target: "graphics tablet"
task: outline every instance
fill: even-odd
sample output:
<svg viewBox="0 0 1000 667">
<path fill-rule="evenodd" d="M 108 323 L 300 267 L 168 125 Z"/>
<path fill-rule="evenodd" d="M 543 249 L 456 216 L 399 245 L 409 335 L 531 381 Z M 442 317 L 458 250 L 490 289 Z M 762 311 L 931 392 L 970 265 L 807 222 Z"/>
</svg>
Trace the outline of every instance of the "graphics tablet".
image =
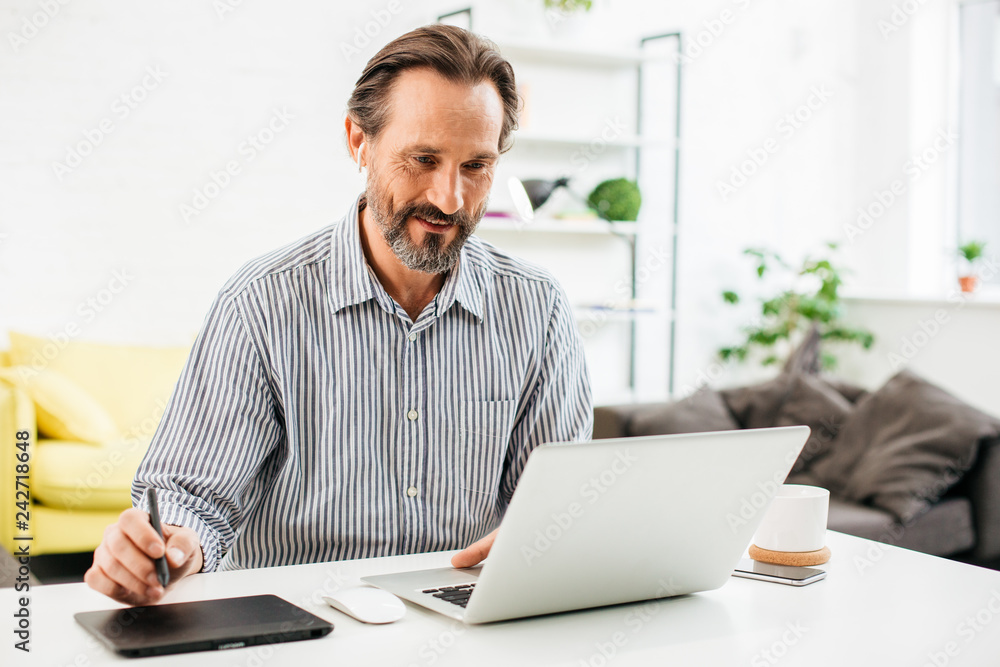
<svg viewBox="0 0 1000 667">
<path fill-rule="evenodd" d="M 83 612 L 74 615 L 75 620 L 115 652 L 128 657 L 136 657 L 233 648 L 317 638 L 327 635 L 334 629 L 332 624 L 274 595 L 251 596 L 146 606 L 103 611 Z"/>
</svg>

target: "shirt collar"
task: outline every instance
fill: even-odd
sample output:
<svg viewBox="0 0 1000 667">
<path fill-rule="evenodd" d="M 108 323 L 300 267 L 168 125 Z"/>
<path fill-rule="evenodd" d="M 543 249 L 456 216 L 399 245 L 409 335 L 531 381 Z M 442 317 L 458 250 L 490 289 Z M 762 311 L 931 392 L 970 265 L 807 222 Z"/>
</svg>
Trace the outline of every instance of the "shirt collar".
<svg viewBox="0 0 1000 667">
<path fill-rule="evenodd" d="M 360 195 L 340 223 L 333 229 L 331 243 L 331 301 L 334 312 L 373 299 L 387 312 L 396 313 L 398 307 L 385 290 L 366 261 L 361 244 L 359 209 L 363 195 Z M 440 317 L 456 302 L 482 322 L 483 316 L 483 288 L 470 257 L 469 245 L 476 240 L 471 236 L 463 248 L 457 265 L 449 273 L 439 293 L 435 298 L 436 307 L 435 316 Z"/>
<path fill-rule="evenodd" d="M 360 242 L 359 223 L 359 207 L 361 198 L 359 195 L 347 214 L 333 230 L 331 241 L 331 304 L 335 312 L 349 306 L 359 304 L 375 297 L 374 287 Z"/>
<path fill-rule="evenodd" d="M 456 302 L 481 322 L 483 318 L 483 289 L 475 266 L 470 259 L 469 244 L 474 241 L 470 236 L 461 252 L 460 258 L 455 267 L 449 272 L 439 293 L 436 298 L 437 306 L 436 316 L 441 316 Z"/>
</svg>

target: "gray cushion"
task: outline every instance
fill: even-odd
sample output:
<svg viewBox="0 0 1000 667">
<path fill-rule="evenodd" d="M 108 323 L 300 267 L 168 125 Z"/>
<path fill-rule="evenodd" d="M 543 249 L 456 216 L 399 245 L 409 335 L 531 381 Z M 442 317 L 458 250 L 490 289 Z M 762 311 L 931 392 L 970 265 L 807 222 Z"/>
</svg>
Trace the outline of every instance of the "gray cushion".
<svg viewBox="0 0 1000 667">
<path fill-rule="evenodd" d="M 905 525 L 898 523 L 889 512 L 847 501 L 831 498 L 828 523 L 829 529 L 939 556 L 947 556 L 967 551 L 975 544 L 975 535 L 972 523 L 971 503 L 966 498 L 948 498 L 935 505 L 928 511 Z"/>
<path fill-rule="evenodd" d="M 628 433 L 628 425 L 632 414 L 639 406 L 628 404 L 625 405 L 594 406 L 594 418 L 592 439 L 596 440 L 601 439 L 627 437 Z M 657 406 L 663 403 L 656 403 Z"/>
<path fill-rule="evenodd" d="M 791 390 L 792 374 L 781 374 L 772 380 L 754 385 L 720 390 L 719 393 L 740 426 L 744 428 L 763 428 L 773 426 L 780 408 Z"/>
<path fill-rule="evenodd" d="M 973 516 L 977 537 L 973 555 L 979 562 L 1000 559 L 1000 482 L 1000 439 L 980 441 L 975 465 L 948 494 L 969 497 L 975 510 Z"/>
<path fill-rule="evenodd" d="M 903 523 L 912 521 L 943 495 L 975 461 L 978 440 L 1000 433 L 1000 421 L 979 411 L 908 371 L 901 371 L 881 388 L 861 401 L 830 445 L 830 453 L 810 467 L 810 472 L 822 486 L 839 496 L 887 510 Z"/>
<path fill-rule="evenodd" d="M 793 473 L 801 472 L 826 454 L 841 425 L 845 423 L 854 406 L 839 392 L 833 388 L 823 379 L 814 375 L 798 374 L 781 374 L 771 381 L 748 387 L 720 391 L 734 415 L 745 428 L 761 428 L 777 426 L 806 425 L 811 428 L 811 435 L 792 469 Z"/>
<path fill-rule="evenodd" d="M 829 375 L 822 375 L 821 377 L 824 382 L 839 393 L 851 403 L 855 404 L 870 393 L 868 390 L 861 386 Z"/>
<path fill-rule="evenodd" d="M 634 413 L 628 429 L 628 436 L 640 436 L 683 433 L 692 433 L 738 429 L 739 425 L 733 418 L 717 391 L 702 389 L 680 401 L 639 407 Z"/>
<path fill-rule="evenodd" d="M 800 455 L 793 466 L 792 471 L 796 472 L 807 469 L 816 461 L 828 453 L 830 444 L 841 427 L 847 420 L 854 407 L 848 400 L 818 377 L 809 375 L 795 375 L 793 379 L 789 394 L 777 413 L 774 426 L 805 425 L 810 426 L 811 434 Z"/>
</svg>

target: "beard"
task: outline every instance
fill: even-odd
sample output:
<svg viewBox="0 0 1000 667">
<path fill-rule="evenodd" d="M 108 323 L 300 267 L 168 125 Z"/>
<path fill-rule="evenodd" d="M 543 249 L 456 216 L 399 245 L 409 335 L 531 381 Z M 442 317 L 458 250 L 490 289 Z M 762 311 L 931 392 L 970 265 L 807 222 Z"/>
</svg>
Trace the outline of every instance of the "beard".
<svg viewBox="0 0 1000 667">
<path fill-rule="evenodd" d="M 430 274 L 442 274 L 451 270 L 457 263 L 466 240 L 473 233 L 486 210 L 487 202 L 472 214 L 461 209 L 452 214 L 445 214 L 433 204 L 406 202 L 394 209 L 389 193 L 370 164 L 365 196 L 366 204 L 384 239 L 396 257 L 409 269 Z M 425 233 L 422 243 L 415 242 L 409 231 L 407 222 L 411 216 L 437 222 L 444 222 L 456 225 L 457 235 L 449 243 L 443 234 Z"/>
</svg>

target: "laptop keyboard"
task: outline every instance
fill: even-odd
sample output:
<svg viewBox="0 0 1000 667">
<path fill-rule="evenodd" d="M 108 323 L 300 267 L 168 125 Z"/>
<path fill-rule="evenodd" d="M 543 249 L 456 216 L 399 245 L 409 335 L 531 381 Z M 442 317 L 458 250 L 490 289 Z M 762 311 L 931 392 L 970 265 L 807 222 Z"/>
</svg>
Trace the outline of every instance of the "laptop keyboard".
<svg viewBox="0 0 1000 667">
<path fill-rule="evenodd" d="M 464 584 L 464 585 L 427 589 L 423 590 L 422 592 L 464 608 L 466 607 L 470 596 L 474 589 L 475 583 Z"/>
</svg>

